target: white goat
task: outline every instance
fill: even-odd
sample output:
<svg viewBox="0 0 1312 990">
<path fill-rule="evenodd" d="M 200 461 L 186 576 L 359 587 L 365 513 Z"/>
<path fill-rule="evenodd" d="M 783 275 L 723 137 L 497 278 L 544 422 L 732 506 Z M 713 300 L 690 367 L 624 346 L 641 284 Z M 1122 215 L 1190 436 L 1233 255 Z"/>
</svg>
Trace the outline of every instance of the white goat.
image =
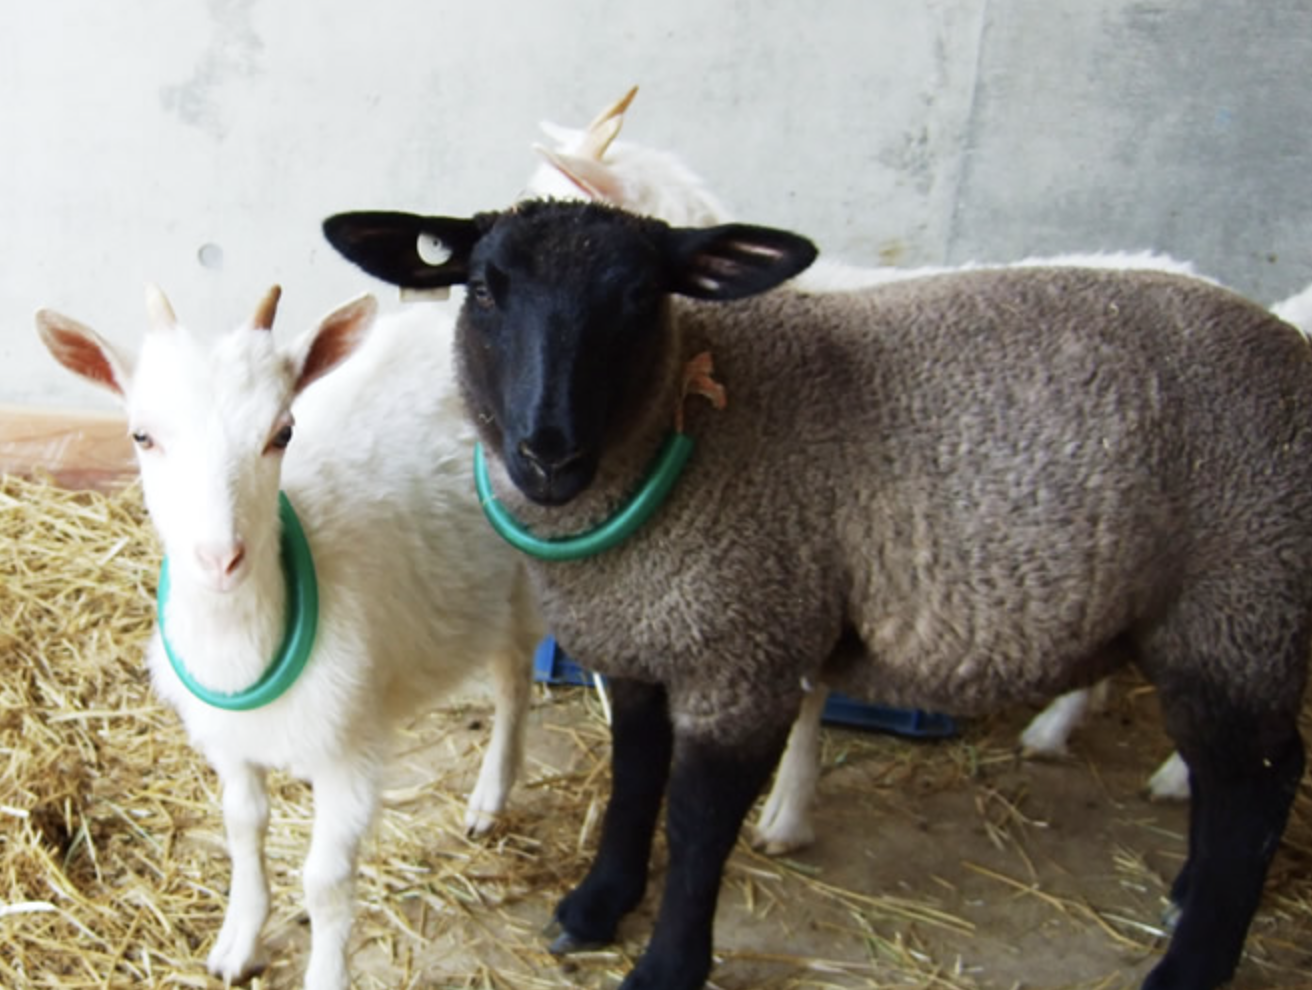
<svg viewBox="0 0 1312 990">
<path fill-rule="evenodd" d="M 1272 310 L 1277 316 L 1300 329 L 1307 335 L 1312 336 L 1312 283 L 1297 293 L 1273 305 Z"/>
<path fill-rule="evenodd" d="M 464 820 L 471 834 L 488 831 L 503 806 L 521 760 L 534 645 L 542 630 L 519 561 L 483 523 L 470 472 L 473 431 L 464 424 L 450 366 L 450 322 L 421 307 L 371 329 L 377 305 L 368 295 L 339 308 L 289 346 L 278 346 L 270 331 L 279 291 L 264 299 L 251 323 L 210 342 L 185 330 L 158 289 L 147 292 L 151 326 L 135 360 L 74 320 L 44 309 L 36 317 L 42 340 L 61 364 L 121 398 L 137 449 L 146 503 L 167 555 L 169 587 L 147 657 L 155 689 L 179 712 L 193 742 L 221 777 L 232 872 L 228 910 L 207 964 L 215 976 L 237 982 L 265 965 L 260 935 L 270 904 L 262 853 L 268 818 L 265 769 L 282 768 L 312 783 L 316 810 L 303 881 L 314 936 L 304 984 L 316 990 L 344 990 L 349 984 L 346 959 L 359 845 L 375 813 L 392 728 L 486 665 L 495 686 L 495 727 Z M 285 635 L 288 614 L 311 613 L 304 589 L 316 579 L 320 609 L 309 662 L 287 692 L 251 710 L 229 710 L 301 633 Z M 302 523 L 313 553 L 312 578 L 282 564 L 297 548 L 293 515 L 279 516 L 280 487 Z M 184 684 L 183 673 L 205 694 L 223 694 L 206 702 Z"/>
<path fill-rule="evenodd" d="M 544 122 L 540 125 L 556 147 L 534 146 L 544 160 L 530 179 L 525 195 L 602 201 L 683 226 L 708 226 L 732 220 L 729 210 L 702 179 L 674 153 L 617 139 L 625 112 L 636 94 L 636 86 L 582 130 Z M 828 690 L 817 684 L 804 703 L 754 831 L 754 844 L 771 854 L 781 854 L 805 846 L 815 839 L 810 817 L 818 776 L 820 722 Z M 789 284 L 798 291 L 809 293 L 846 291 L 960 270 L 1002 267 L 977 262 L 954 267 L 863 267 L 821 257 Z M 1067 737 L 1096 701 L 1081 689 L 1060 697 L 1036 717 L 1022 736 L 1022 747 L 1029 756 L 1064 754 Z M 1155 270 L 1200 277 L 1191 264 L 1153 251 L 1076 254 L 1021 259 L 1005 267 L 1084 267 Z M 1156 799 L 1187 798 L 1187 769 L 1177 754 L 1170 756 L 1149 779 L 1149 790 Z M 1311 289 L 1304 304 L 1312 310 Z"/>
</svg>

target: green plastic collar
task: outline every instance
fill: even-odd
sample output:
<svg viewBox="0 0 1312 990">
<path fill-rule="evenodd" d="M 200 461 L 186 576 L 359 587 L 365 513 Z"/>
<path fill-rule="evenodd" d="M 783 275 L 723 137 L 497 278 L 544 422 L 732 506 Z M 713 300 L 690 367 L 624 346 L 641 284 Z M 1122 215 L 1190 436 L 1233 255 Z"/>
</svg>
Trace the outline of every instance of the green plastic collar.
<svg viewBox="0 0 1312 990">
<path fill-rule="evenodd" d="M 488 478 L 485 455 L 481 444 L 475 445 L 474 468 L 477 493 L 486 516 L 496 532 L 513 546 L 525 553 L 543 560 L 556 562 L 577 560 L 601 553 L 623 542 L 642 526 L 663 503 L 687 464 L 694 445 L 692 438 L 676 431 L 666 441 L 657 457 L 652 471 L 638 492 L 612 517 L 586 533 L 558 539 L 545 539 L 533 535 L 495 498 Z"/>
<path fill-rule="evenodd" d="M 193 695 L 212 706 L 229 711 L 247 711 L 267 705 L 285 693 L 298 678 L 307 662 L 315 640 L 319 607 L 317 583 L 313 560 L 303 528 L 285 493 L 279 492 L 279 507 L 282 526 L 281 555 L 287 590 L 287 615 L 285 636 L 279 651 L 261 677 L 250 688 L 231 694 L 217 692 L 203 686 L 192 677 L 170 644 L 165 626 L 165 607 L 169 599 L 170 581 L 167 556 L 162 560 L 157 598 L 157 607 L 161 638 L 171 666 L 182 682 Z"/>
</svg>

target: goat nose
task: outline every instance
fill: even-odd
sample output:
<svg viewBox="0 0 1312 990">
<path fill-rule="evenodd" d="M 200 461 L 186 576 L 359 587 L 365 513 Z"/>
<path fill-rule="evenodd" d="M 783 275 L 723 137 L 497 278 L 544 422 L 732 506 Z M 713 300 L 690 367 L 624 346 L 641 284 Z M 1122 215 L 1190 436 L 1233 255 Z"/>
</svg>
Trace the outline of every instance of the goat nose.
<svg viewBox="0 0 1312 990">
<path fill-rule="evenodd" d="M 539 469 L 545 471 L 561 470 L 583 457 L 583 451 L 577 447 L 571 448 L 563 434 L 558 431 L 551 430 L 539 432 L 518 444 L 518 452 Z"/>
<path fill-rule="evenodd" d="M 245 553 L 244 541 L 238 539 L 231 542 L 198 545 L 195 552 L 198 560 L 204 570 L 220 578 L 224 578 L 233 574 L 243 561 Z"/>
</svg>

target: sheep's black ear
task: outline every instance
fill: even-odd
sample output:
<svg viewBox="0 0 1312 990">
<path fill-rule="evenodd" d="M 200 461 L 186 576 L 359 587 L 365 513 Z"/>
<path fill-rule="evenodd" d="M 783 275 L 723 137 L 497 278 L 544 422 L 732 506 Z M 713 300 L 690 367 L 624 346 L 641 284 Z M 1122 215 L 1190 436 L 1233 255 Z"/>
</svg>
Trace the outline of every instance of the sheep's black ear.
<svg viewBox="0 0 1312 990">
<path fill-rule="evenodd" d="M 673 228 L 668 231 L 667 259 L 670 281 L 667 291 L 695 298 L 724 301 L 743 298 L 767 291 L 806 269 L 819 254 L 815 245 L 804 237 L 779 229 L 738 224 L 730 224 L 707 228 Z"/>
<path fill-rule="evenodd" d="M 323 222 L 324 236 L 343 256 L 370 274 L 386 282 L 407 288 L 436 288 L 464 283 L 467 279 L 469 255 L 481 235 L 481 230 L 474 220 L 442 217 L 428 217 L 399 212 L 366 211 L 342 213 L 330 217 Z"/>
</svg>

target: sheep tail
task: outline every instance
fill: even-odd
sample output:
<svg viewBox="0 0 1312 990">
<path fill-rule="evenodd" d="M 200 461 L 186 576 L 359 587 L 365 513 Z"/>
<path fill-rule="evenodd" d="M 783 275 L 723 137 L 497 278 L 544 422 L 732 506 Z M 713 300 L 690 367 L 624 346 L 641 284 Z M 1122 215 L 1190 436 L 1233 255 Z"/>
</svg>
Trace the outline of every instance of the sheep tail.
<svg viewBox="0 0 1312 990">
<path fill-rule="evenodd" d="M 708 350 L 694 356 L 685 366 L 683 384 L 675 415 L 675 432 L 684 433 L 683 409 L 685 400 L 691 395 L 700 395 L 709 400 L 715 409 L 721 410 L 727 407 L 727 398 L 724 386 L 712 378 L 714 369 L 712 356 Z"/>
</svg>

